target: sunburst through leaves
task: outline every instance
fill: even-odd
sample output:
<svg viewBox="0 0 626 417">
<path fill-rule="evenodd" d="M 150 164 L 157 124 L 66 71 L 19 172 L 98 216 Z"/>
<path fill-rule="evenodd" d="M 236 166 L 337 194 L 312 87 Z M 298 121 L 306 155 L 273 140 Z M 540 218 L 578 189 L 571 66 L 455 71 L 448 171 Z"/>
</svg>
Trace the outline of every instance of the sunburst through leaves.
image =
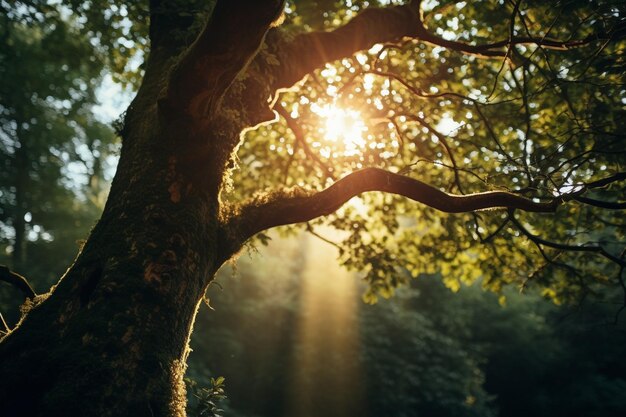
<svg viewBox="0 0 626 417">
<path fill-rule="evenodd" d="M 322 119 L 318 130 L 322 137 L 326 141 L 342 143 L 344 148 L 343 155 L 348 156 L 358 154 L 367 144 L 366 140 L 364 136 L 368 129 L 359 111 L 352 109 L 339 107 L 335 105 L 329 104 L 321 105 L 314 103 L 311 107 L 312 112 L 318 115 Z"/>
</svg>

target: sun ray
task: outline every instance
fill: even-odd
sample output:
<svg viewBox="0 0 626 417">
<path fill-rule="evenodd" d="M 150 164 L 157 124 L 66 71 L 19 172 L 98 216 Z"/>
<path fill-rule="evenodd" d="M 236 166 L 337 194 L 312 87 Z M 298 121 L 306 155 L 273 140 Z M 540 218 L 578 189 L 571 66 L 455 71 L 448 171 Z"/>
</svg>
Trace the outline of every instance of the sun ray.
<svg viewBox="0 0 626 417">
<path fill-rule="evenodd" d="M 358 288 L 354 275 L 332 262 L 337 257 L 336 248 L 311 236 L 303 236 L 307 258 L 302 267 L 303 286 L 301 296 L 301 306 L 296 338 L 302 348 L 297 362 L 293 364 L 288 409 L 290 415 L 308 417 L 324 415 L 343 416 L 358 415 L 363 405 L 364 388 L 361 383 L 363 377 L 359 362 L 356 357 L 360 347 L 360 337 L 358 327 Z M 329 392 L 344 393 L 333 398 L 330 404 L 319 400 Z M 335 238 L 337 233 L 333 228 L 319 228 L 326 237 Z"/>
</svg>

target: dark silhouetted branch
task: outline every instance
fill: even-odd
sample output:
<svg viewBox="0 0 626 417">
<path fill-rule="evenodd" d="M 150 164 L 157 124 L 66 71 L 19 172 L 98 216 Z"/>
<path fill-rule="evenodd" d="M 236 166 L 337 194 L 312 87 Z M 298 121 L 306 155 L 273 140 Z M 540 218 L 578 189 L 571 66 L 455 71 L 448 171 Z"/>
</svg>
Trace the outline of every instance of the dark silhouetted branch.
<svg viewBox="0 0 626 417">
<path fill-rule="evenodd" d="M 510 218 L 511 222 L 529 239 L 537 245 L 543 245 L 558 250 L 574 252 L 588 252 L 597 253 L 604 257 L 621 266 L 626 264 L 626 262 L 618 257 L 613 255 L 608 252 L 600 245 L 572 245 L 549 241 L 532 233 L 519 222 L 511 212 Z"/>
<path fill-rule="evenodd" d="M 0 265 L 0 280 L 8 283 L 16 287 L 21 291 L 22 291 L 27 299 L 35 298 L 36 294 L 28 282 L 26 278 L 12 271 L 7 267 L 3 265 Z"/>
<path fill-rule="evenodd" d="M 602 201 L 585 197 L 579 196 L 573 199 L 577 201 L 589 205 L 606 209 L 613 210 L 626 210 L 626 202 L 618 202 Z"/>
<path fill-rule="evenodd" d="M 592 34 L 583 39 L 563 41 L 546 37 L 516 36 L 512 34 L 506 39 L 483 44 L 473 44 L 445 39 L 430 32 L 425 25 L 421 10 L 421 1 L 414 1 L 406 5 L 365 9 L 346 24 L 332 31 L 318 31 L 301 34 L 293 38 L 283 35 L 280 30 L 273 31 L 268 38 L 268 42 L 277 53 L 280 65 L 274 69 L 275 81 L 274 89 L 291 87 L 305 76 L 328 62 L 348 57 L 359 51 L 366 50 L 379 43 L 397 42 L 405 38 L 410 38 L 420 42 L 442 47 L 466 54 L 489 58 L 507 58 L 512 47 L 519 45 L 534 45 L 546 49 L 565 50 L 582 46 L 598 41 L 616 40 L 624 37 L 624 28 L 619 26 L 610 31 Z"/>
<path fill-rule="evenodd" d="M 254 201 L 245 206 L 232 222 L 241 237 L 247 239 L 259 232 L 277 226 L 303 222 L 333 213 L 350 199 L 365 192 L 378 191 L 401 195 L 443 212 L 456 213 L 507 207 L 536 212 L 553 212 L 561 200 L 554 200 L 550 202 L 536 202 L 513 193 L 494 191 L 459 196 L 447 193 L 418 180 L 376 168 L 367 168 L 352 173 L 339 180 L 325 190 L 308 195 L 276 198 L 261 203 Z"/>
<path fill-rule="evenodd" d="M 601 188 L 616 182 L 622 181 L 626 180 L 626 172 L 619 172 L 611 176 L 587 183 L 585 183 L 585 187 L 588 189 Z"/>
</svg>

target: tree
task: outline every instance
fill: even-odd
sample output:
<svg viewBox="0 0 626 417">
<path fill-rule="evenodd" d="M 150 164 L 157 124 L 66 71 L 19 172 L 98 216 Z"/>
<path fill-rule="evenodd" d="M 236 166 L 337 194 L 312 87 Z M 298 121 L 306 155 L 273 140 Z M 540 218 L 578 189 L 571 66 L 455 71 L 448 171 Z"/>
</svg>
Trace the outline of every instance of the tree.
<svg viewBox="0 0 626 417">
<path fill-rule="evenodd" d="M 254 237 L 273 227 L 306 222 L 313 233 L 319 217 L 348 232 L 340 245 L 345 266 L 366 270 L 367 302 L 390 294 L 411 275 L 440 270 L 450 288 L 482 277 L 485 286 L 498 292 L 507 282 L 542 286 L 546 295 L 560 302 L 595 293 L 608 284 L 623 285 L 623 191 L 624 117 L 620 117 L 626 92 L 623 87 L 624 6 L 618 1 L 577 1 L 547 5 L 542 2 L 409 2 L 369 8 L 367 2 L 308 1 L 287 3 L 285 24 L 279 25 L 284 1 L 150 1 L 148 30 L 142 5 L 121 8 L 106 0 L 89 3 L 71 0 L 64 4 L 111 56 L 111 66 L 124 69 L 122 33 L 135 28 L 150 40 L 139 89 L 124 118 L 120 161 L 102 217 L 92 231 L 75 262 L 50 292 L 27 302 L 22 320 L 1 342 L 0 403 L 5 415 L 184 415 L 185 393 L 183 382 L 190 333 L 199 304 L 216 271 Z M 341 208 L 351 198 L 373 190 L 360 202 Z M 138 18 L 119 24 L 131 12 Z M 327 12 L 306 16 L 317 7 Z"/>
</svg>

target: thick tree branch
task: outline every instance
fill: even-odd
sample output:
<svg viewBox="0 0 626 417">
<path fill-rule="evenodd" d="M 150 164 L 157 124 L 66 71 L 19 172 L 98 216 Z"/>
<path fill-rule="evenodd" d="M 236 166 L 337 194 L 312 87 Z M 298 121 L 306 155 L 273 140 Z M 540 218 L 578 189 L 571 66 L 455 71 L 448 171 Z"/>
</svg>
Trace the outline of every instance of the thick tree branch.
<svg viewBox="0 0 626 417">
<path fill-rule="evenodd" d="M 255 55 L 263 41 L 266 33 L 274 20 L 282 13 L 284 0 L 219 0 L 216 5 L 205 27 L 196 40 L 188 49 L 172 72 L 166 97 L 160 104 L 168 103 L 165 107 L 167 111 L 180 111 L 194 119 L 207 119 L 213 117 L 226 91 Z"/>
<path fill-rule="evenodd" d="M 612 183 L 626 179 L 626 173 L 618 173 L 586 184 L 584 188 L 571 193 L 558 196 L 549 201 L 538 202 L 514 193 L 499 191 L 492 191 L 463 195 L 450 194 L 419 180 L 377 168 L 366 168 L 354 172 L 341 179 L 322 191 L 311 193 L 297 193 L 281 192 L 259 199 L 255 199 L 243 206 L 239 213 L 228 221 L 228 228 L 236 231 L 238 241 L 243 242 L 260 232 L 278 226 L 305 222 L 333 213 L 352 198 L 366 192 L 377 191 L 400 195 L 443 212 L 454 213 L 472 212 L 489 209 L 506 208 L 510 210 L 509 218 L 533 242 L 558 249 L 580 251 L 597 252 L 615 262 L 616 258 L 600 247 L 563 245 L 547 241 L 531 234 L 512 216 L 512 210 L 518 209 L 529 212 L 553 213 L 558 206 L 568 201 L 579 201 L 582 193 L 589 189 L 604 187 Z"/>
<path fill-rule="evenodd" d="M 35 298 L 36 294 L 26 279 L 26 278 L 16 273 L 11 271 L 7 266 L 0 265 L 0 280 L 8 283 L 16 287 L 21 291 L 22 291 L 27 299 Z"/>
<path fill-rule="evenodd" d="M 233 221 L 240 238 L 247 239 L 259 232 L 277 226 L 310 221 L 315 218 L 333 213 L 353 197 L 369 191 L 379 191 L 401 195 L 441 211 L 451 213 L 471 212 L 478 210 L 507 207 L 534 212 L 553 212 L 561 201 L 557 199 L 550 202 L 540 203 L 512 193 L 497 191 L 471 194 L 459 196 L 447 193 L 418 180 L 376 168 L 368 168 L 351 173 L 324 190 L 310 195 L 288 197 L 270 198 L 263 202 L 253 202 L 245 206 L 240 213 Z"/>
<path fill-rule="evenodd" d="M 276 70 L 276 77 L 274 89 L 290 87 L 309 73 L 327 63 L 341 58 L 348 57 L 361 50 L 368 49 L 376 43 L 397 41 L 405 37 L 415 37 L 417 33 L 417 23 L 420 19 L 418 8 L 414 5 L 404 5 L 382 8 L 370 8 L 363 11 L 346 24 L 332 31 L 326 32 L 319 31 L 300 34 L 285 44 L 281 44 L 281 32 L 277 30 L 269 36 L 267 41 L 279 43 L 275 48 L 281 65 Z"/>
<path fill-rule="evenodd" d="M 590 35 L 583 39 L 565 41 L 537 36 L 515 36 L 511 33 L 507 39 L 481 44 L 474 44 L 444 39 L 429 31 L 425 25 L 421 10 L 421 1 L 413 1 L 408 4 L 381 8 L 367 8 L 343 26 L 329 32 L 319 31 L 301 34 L 290 40 L 285 42 L 280 30 L 273 31 L 268 38 L 268 43 L 272 44 L 281 64 L 275 71 L 275 82 L 274 89 L 286 88 L 290 87 L 314 70 L 329 62 L 350 56 L 359 51 L 368 49 L 378 43 L 393 42 L 408 38 L 471 55 L 490 58 L 507 58 L 512 47 L 518 45 L 535 45 L 545 49 L 564 50 L 583 46 L 601 40 L 608 41 L 624 38 L 626 29 L 621 24 L 609 31 Z"/>
</svg>

